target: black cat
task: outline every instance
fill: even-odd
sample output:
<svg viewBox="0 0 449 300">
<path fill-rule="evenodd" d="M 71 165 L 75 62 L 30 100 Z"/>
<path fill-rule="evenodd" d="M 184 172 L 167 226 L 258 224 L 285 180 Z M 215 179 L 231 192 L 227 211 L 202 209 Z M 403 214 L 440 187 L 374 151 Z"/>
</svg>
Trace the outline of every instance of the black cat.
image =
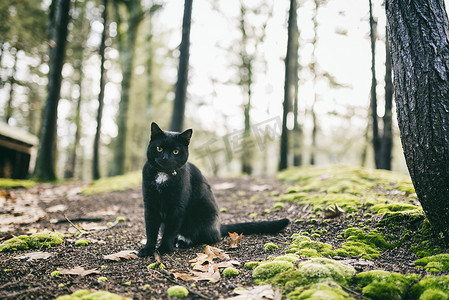
<svg viewBox="0 0 449 300">
<path fill-rule="evenodd" d="M 253 222 L 224 225 L 220 223 L 218 206 L 208 183 L 197 167 L 187 161 L 189 153 L 188 148 L 193 131 L 189 129 L 181 133 L 162 131 L 156 123 L 151 123 L 151 139 L 147 151 L 147 160 L 143 169 L 143 193 L 147 242 L 144 248 L 139 251 L 138 255 L 142 257 L 147 256 L 152 256 L 155 252 L 159 229 L 162 233 L 162 239 L 158 249 L 159 253 L 172 253 L 174 247 L 184 248 L 200 244 L 212 244 L 218 242 L 221 237 L 233 232 L 246 234 L 261 233 L 277 233 L 289 224 L 288 218 L 275 221 Z"/>
</svg>

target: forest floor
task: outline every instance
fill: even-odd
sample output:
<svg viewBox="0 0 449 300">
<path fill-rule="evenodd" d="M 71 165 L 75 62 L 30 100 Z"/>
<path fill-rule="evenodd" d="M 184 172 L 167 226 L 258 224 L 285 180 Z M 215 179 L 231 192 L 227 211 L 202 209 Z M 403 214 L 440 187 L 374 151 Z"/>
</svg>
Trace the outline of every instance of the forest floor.
<svg viewBox="0 0 449 300">
<path fill-rule="evenodd" d="M 331 256 L 334 260 L 353 267 L 357 274 L 371 270 L 382 270 L 404 274 L 418 274 L 408 285 L 415 283 L 431 269 L 416 266 L 417 253 L 423 256 L 449 251 L 430 242 L 418 241 L 424 227 L 399 224 L 394 228 L 381 227 L 385 212 L 370 197 L 366 191 L 375 191 L 377 199 L 382 203 L 404 203 L 410 206 L 417 205 L 416 196 L 398 185 L 386 184 L 384 177 L 379 179 L 383 184 L 375 182 L 369 187 L 357 192 L 350 182 L 341 187 L 343 179 L 338 179 L 334 169 L 330 171 L 323 169 L 300 180 L 291 181 L 293 172 L 285 177 L 290 181 L 271 178 L 247 177 L 209 179 L 222 212 L 221 216 L 223 223 L 288 218 L 292 221 L 285 230 L 277 234 L 244 236 L 236 248 L 229 248 L 231 238 L 227 237 L 213 246 L 230 255 L 232 264 L 239 272 L 238 276 L 227 277 L 211 269 L 192 274 L 194 260 L 204 251 L 204 246 L 187 249 L 178 249 L 171 255 L 165 255 L 159 258 L 138 258 L 133 256 L 116 261 L 105 259 L 104 256 L 127 250 L 139 250 L 143 245 L 141 240 L 145 239 L 142 197 L 140 188 L 87 195 L 82 193 L 83 184 L 76 182 L 60 184 L 37 184 L 33 187 L 7 190 L 0 190 L 0 227 L 0 244 L 17 235 L 29 235 L 46 230 L 56 231 L 66 234 L 61 245 L 46 248 L 0 252 L 0 299 L 54 299 L 59 296 L 71 294 L 81 289 L 93 291 L 106 291 L 134 299 L 175 299 L 167 295 L 168 288 L 177 285 L 186 287 L 189 293 L 186 299 L 224 299 L 236 296 L 235 288 L 247 289 L 247 294 L 235 299 L 279 299 L 296 289 L 297 285 L 251 289 L 261 283 L 253 278 L 253 270 L 244 267 L 244 263 L 269 261 L 288 252 L 299 259 L 293 263 L 295 267 L 315 256 Z M 345 254 L 337 251 L 346 241 L 348 228 L 359 228 L 368 235 L 374 230 L 379 230 L 390 245 L 401 240 L 392 247 L 372 247 L 378 253 L 373 255 L 366 249 L 358 253 L 349 251 Z M 294 246 L 293 234 L 305 236 L 319 246 L 330 244 L 336 253 L 325 255 L 323 248 L 318 247 Z M 355 280 L 341 286 L 343 296 L 360 299 L 367 296 Z M 330 217 L 323 211 L 317 195 L 327 195 L 326 206 L 338 205 L 345 211 Z M 335 181 L 332 186 L 326 184 L 334 176 L 339 190 L 336 195 L 352 195 L 353 199 L 341 201 L 341 197 L 330 197 L 335 191 Z M 89 240 L 89 245 L 75 245 L 81 238 Z M 279 248 L 269 250 L 264 246 L 268 243 L 274 243 Z M 437 276 L 449 274 L 447 270 L 437 270 Z M 320 187 L 314 187 L 310 177 L 318 181 Z M 428 247 L 417 251 L 417 242 Z M 36 254 L 45 252 L 49 257 L 43 258 Z M 149 265 L 156 262 L 156 269 L 149 269 Z M 407 298 L 406 291 L 400 291 L 403 299 Z M 411 238 L 411 243 L 404 240 L 405 235 Z M 221 258 L 208 258 L 218 263 Z M 70 269 L 74 275 L 63 274 Z M 361 202 L 350 202 L 361 198 Z"/>
</svg>

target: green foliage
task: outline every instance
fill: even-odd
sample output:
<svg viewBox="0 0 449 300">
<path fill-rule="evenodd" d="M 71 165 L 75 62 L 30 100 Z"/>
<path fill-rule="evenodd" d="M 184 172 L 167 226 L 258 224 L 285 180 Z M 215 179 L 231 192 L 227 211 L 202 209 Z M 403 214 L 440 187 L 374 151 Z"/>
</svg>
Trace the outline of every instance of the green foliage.
<svg viewBox="0 0 449 300">
<path fill-rule="evenodd" d="M 356 275 L 355 279 L 359 286 L 363 288 L 362 293 L 364 296 L 374 300 L 389 299 L 397 299 L 399 300 L 404 298 L 409 287 L 412 282 L 419 280 L 420 276 L 416 274 L 405 275 L 397 273 L 380 270 L 373 270 L 371 271 L 363 272 Z"/>
<path fill-rule="evenodd" d="M 44 248 L 61 244 L 63 241 L 64 236 L 62 233 L 45 230 L 41 232 L 33 234 L 29 236 L 23 235 L 10 239 L 4 242 L 0 246 L 0 252 L 6 252 L 20 250 L 33 249 Z"/>
<path fill-rule="evenodd" d="M 449 271 L 449 254 L 447 253 L 443 253 L 445 254 L 440 254 L 432 256 L 422 258 L 415 261 L 415 264 L 424 268 L 427 272 L 434 273 L 446 271 Z"/>
<path fill-rule="evenodd" d="M 114 191 L 121 191 L 136 188 L 141 185 L 141 171 L 136 171 L 122 175 L 111 177 L 103 178 L 95 181 L 89 186 L 83 189 L 82 194 L 89 195 L 101 193 L 106 193 Z"/>
<path fill-rule="evenodd" d="M 4 189 L 23 188 L 29 188 L 34 186 L 35 184 L 35 182 L 30 180 L 24 180 L 10 179 L 0 178 L 0 189 Z"/>
<path fill-rule="evenodd" d="M 167 291 L 168 296 L 178 298 L 183 298 L 187 296 L 188 296 L 189 292 L 185 287 L 181 286 L 171 286 Z"/>
<path fill-rule="evenodd" d="M 87 300 L 129 300 L 132 298 L 125 297 L 105 291 L 96 291 L 92 292 L 87 290 L 79 290 L 69 295 L 65 295 L 57 297 L 56 300 L 78 300 L 82 299 Z"/>
</svg>

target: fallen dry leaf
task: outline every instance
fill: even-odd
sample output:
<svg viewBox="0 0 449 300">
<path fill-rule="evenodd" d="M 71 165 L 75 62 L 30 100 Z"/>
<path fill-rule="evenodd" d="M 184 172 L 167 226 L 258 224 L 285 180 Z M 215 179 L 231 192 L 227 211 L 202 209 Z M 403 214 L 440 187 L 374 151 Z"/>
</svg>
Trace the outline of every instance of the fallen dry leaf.
<svg viewBox="0 0 449 300">
<path fill-rule="evenodd" d="M 230 244 L 228 248 L 228 249 L 233 248 L 231 249 L 238 248 L 239 244 L 243 237 L 243 233 L 240 234 L 240 235 L 235 232 L 233 233 L 228 233 L 230 237 Z"/>
<path fill-rule="evenodd" d="M 13 257 L 16 259 L 27 259 L 27 261 L 31 261 L 41 259 L 46 259 L 52 256 L 52 254 L 46 252 L 42 252 L 38 251 L 40 252 L 33 252 L 25 254 L 25 255 Z"/>
<path fill-rule="evenodd" d="M 217 266 L 215 264 L 211 263 L 206 266 L 206 270 L 197 272 L 198 271 L 190 271 L 190 274 L 182 273 L 173 273 L 174 276 L 185 281 L 192 281 L 190 280 L 199 281 L 209 281 L 216 282 L 220 281 L 221 277 L 220 273 Z"/>
<path fill-rule="evenodd" d="M 137 252 L 133 250 L 125 250 L 117 253 L 114 253 L 109 255 L 105 255 L 104 254 L 103 259 L 108 260 L 118 261 L 119 262 L 123 260 L 124 259 L 128 260 L 131 259 L 135 259 L 139 257 L 136 254 Z"/>
<path fill-rule="evenodd" d="M 214 259 L 218 258 L 219 259 L 223 260 L 230 259 L 230 255 L 226 254 L 223 250 L 213 247 L 207 245 L 204 249 L 204 253 L 196 253 L 197 257 L 194 259 L 192 259 L 188 262 L 196 263 L 201 265 L 205 263 L 205 262 L 212 263 Z"/>
<path fill-rule="evenodd" d="M 261 285 L 263 286 L 258 286 L 251 288 L 243 290 L 234 290 L 234 294 L 237 294 L 238 296 L 227 298 L 224 300 L 249 300 L 270 299 L 275 299 L 276 296 L 271 286 L 272 285 Z"/>
<path fill-rule="evenodd" d="M 345 212 L 342 208 L 339 207 L 337 203 L 336 204 L 335 202 L 334 207 L 329 207 L 327 208 L 325 213 L 324 218 L 331 218 L 336 217 L 340 215 Z"/>
<path fill-rule="evenodd" d="M 82 267 L 78 266 L 71 269 L 64 269 L 60 270 L 60 274 L 67 275 L 77 275 L 84 276 L 92 274 L 100 274 L 100 272 L 99 271 L 95 269 L 86 270 Z"/>
<path fill-rule="evenodd" d="M 218 268 L 223 268 L 239 266 L 240 264 L 241 263 L 236 260 L 228 260 L 230 261 L 225 261 L 218 263 L 210 263 L 205 265 L 197 264 L 193 267 L 193 270 L 201 271 L 203 272 L 207 272 L 211 264 L 212 264 Z"/>
</svg>

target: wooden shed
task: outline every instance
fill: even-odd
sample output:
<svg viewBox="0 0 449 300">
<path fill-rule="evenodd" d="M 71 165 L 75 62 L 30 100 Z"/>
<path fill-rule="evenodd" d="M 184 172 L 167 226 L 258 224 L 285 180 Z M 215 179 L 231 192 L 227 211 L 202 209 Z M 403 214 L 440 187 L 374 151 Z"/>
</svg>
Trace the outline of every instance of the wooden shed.
<svg viewBox="0 0 449 300">
<path fill-rule="evenodd" d="M 0 178 L 24 179 L 28 176 L 30 168 L 30 162 L 34 161 L 34 158 L 38 141 L 37 137 L 22 129 L 10 126 L 0 121 Z"/>
</svg>

